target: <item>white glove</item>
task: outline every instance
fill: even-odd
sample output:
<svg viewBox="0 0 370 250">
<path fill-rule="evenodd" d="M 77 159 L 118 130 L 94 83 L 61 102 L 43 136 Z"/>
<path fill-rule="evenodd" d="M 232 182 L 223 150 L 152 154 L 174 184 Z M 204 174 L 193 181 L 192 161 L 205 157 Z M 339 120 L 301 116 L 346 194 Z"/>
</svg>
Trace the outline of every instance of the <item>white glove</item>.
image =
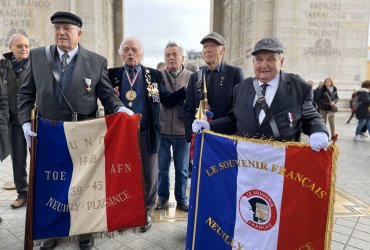
<svg viewBox="0 0 370 250">
<path fill-rule="evenodd" d="M 203 129 L 210 129 L 210 126 L 208 122 L 203 120 L 194 120 L 192 124 L 192 131 L 195 133 L 201 133 Z"/>
<path fill-rule="evenodd" d="M 311 149 L 318 152 L 322 149 L 327 150 L 328 146 L 328 137 L 326 133 L 322 132 L 316 132 L 312 134 L 311 135 L 309 138 L 309 142 Z"/>
<path fill-rule="evenodd" d="M 134 115 L 134 112 L 131 110 L 125 107 L 119 107 L 119 110 L 118 108 L 117 113 L 120 112 L 126 113 L 127 115 L 132 116 Z"/>
<path fill-rule="evenodd" d="M 29 149 L 31 146 L 31 137 L 37 137 L 37 134 L 31 130 L 31 123 L 29 122 L 27 122 L 23 124 L 22 127 L 24 134 L 25 139 L 28 147 Z"/>
</svg>

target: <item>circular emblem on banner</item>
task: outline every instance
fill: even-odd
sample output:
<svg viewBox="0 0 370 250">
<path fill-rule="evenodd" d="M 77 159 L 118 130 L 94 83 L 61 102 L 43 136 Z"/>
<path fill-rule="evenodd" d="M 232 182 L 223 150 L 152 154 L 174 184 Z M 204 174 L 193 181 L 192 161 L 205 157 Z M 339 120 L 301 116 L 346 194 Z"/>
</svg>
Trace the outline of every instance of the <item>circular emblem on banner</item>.
<svg viewBox="0 0 370 250">
<path fill-rule="evenodd" d="M 258 230 L 264 231 L 269 230 L 275 225 L 277 218 L 277 210 L 274 202 L 270 196 L 266 193 L 260 190 L 249 190 L 244 193 L 239 199 L 238 206 L 239 213 L 243 221 L 248 225 Z"/>
</svg>

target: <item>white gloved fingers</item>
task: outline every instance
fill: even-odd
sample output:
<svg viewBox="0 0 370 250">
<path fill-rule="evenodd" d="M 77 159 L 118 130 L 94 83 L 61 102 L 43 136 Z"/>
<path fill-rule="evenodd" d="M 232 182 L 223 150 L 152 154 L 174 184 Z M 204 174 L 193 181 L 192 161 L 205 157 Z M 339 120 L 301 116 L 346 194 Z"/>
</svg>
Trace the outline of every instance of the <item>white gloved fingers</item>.
<svg viewBox="0 0 370 250">
<path fill-rule="evenodd" d="M 195 133 L 201 133 L 203 129 L 210 129 L 210 126 L 208 122 L 203 120 L 194 120 L 194 122 L 192 124 L 192 131 Z"/>
<path fill-rule="evenodd" d="M 37 134 L 31 130 L 31 123 L 29 122 L 27 122 L 23 124 L 22 127 L 24 134 L 25 139 L 28 147 L 30 148 L 31 146 L 31 137 L 37 137 Z"/>
<path fill-rule="evenodd" d="M 322 149 L 327 150 L 329 143 L 327 134 L 323 132 L 315 132 L 310 136 L 310 140 L 309 141 L 311 149 L 318 152 Z"/>
<path fill-rule="evenodd" d="M 125 107 L 120 107 L 117 111 L 117 113 L 120 112 L 126 113 L 127 115 L 132 116 L 134 115 L 134 112 L 131 110 Z"/>
</svg>

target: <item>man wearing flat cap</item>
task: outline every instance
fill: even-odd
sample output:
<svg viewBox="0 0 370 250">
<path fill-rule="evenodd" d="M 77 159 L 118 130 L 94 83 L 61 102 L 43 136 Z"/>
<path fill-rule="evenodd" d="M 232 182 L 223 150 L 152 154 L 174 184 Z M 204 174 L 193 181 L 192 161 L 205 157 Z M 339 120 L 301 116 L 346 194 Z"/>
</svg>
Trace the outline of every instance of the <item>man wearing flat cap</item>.
<svg viewBox="0 0 370 250">
<path fill-rule="evenodd" d="M 39 109 L 38 111 L 40 116 L 49 120 L 64 121 L 73 121 L 90 119 L 96 117 L 97 107 L 97 99 L 99 98 L 104 107 L 112 113 L 117 112 L 124 112 L 132 116 L 132 111 L 126 108 L 115 94 L 108 78 L 107 61 L 104 57 L 83 48 L 79 43 L 82 36 L 82 19 L 73 13 L 58 11 L 51 16 L 51 22 L 53 25 L 54 36 L 56 44 L 51 46 L 33 49 L 30 53 L 30 69 L 29 73 L 25 78 L 24 83 L 20 89 L 18 95 L 18 99 L 19 119 L 23 129 L 27 144 L 30 145 L 31 136 L 38 136 L 31 129 L 31 111 L 35 102 Z M 92 236 L 90 234 L 80 238 L 80 249 L 91 249 L 94 243 Z M 55 239 L 49 239 L 41 243 L 41 249 L 51 249 L 55 247 L 56 243 Z"/>
<path fill-rule="evenodd" d="M 200 101 L 206 98 L 208 101 L 209 113 L 213 115 L 211 119 L 216 119 L 225 116 L 232 106 L 232 95 L 234 86 L 243 80 L 243 73 L 241 68 L 228 65 L 222 61 L 225 49 L 225 42 L 223 37 L 219 33 L 213 32 L 204 37 L 200 42 L 203 46 L 202 57 L 207 66 L 192 74 L 189 80 L 186 96 L 186 100 L 184 108 L 184 112 L 185 132 L 187 140 L 191 142 L 192 136 L 192 124 L 195 118 L 196 110 L 199 107 Z M 205 96 L 204 90 L 208 91 Z"/>
<path fill-rule="evenodd" d="M 199 132 L 203 129 L 210 129 L 214 131 L 229 134 L 233 134 L 255 138 L 267 138 L 280 141 L 299 141 L 300 137 L 301 131 L 310 137 L 310 145 L 313 150 L 318 151 L 328 148 L 328 131 L 320 115 L 314 107 L 312 100 L 311 87 L 299 76 L 295 74 L 286 73 L 281 70 L 284 62 L 283 49 L 282 43 L 277 38 L 265 38 L 257 42 L 252 53 L 255 76 L 246 79 L 234 88 L 233 99 L 233 106 L 231 112 L 225 117 L 212 121 L 210 124 L 204 121 L 198 120 L 194 122 L 193 127 L 194 131 Z M 257 95 L 263 98 L 267 104 L 267 109 L 260 100 L 257 103 Z"/>
</svg>

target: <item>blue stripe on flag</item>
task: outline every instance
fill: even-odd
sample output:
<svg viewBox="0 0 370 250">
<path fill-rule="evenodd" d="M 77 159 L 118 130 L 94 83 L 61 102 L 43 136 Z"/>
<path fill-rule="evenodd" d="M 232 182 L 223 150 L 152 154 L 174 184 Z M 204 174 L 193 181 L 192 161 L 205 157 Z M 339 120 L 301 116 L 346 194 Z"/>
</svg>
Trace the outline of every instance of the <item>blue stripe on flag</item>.
<svg viewBox="0 0 370 250">
<path fill-rule="evenodd" d="M 194 249 L 232 249 L 232 246 L 228 245 L 233 237 L 236 212 L 236 195 L 237 185 L 236 181 L 238 172 L 237 164 L 231 167 L 230 160 L 238 159 L 235 141 L 230 139 L 207 133 L 204 133 L 203 152 L 199 155 L 200 151 L 200 142 L 197 137 L 194 160 L 198 160 L 194 165 L 197 169 L 200 156 L 201 156 L 200 175 L 194 179 L 194 171 L 192 177 L 191 200 L 191 210 L 189 216 L 187 240 L 186 249 L 192 249 L 192 240 L 195 240 Z M 196 207 L 196 201 L 197 189 L 192 187 L 197 185 L 198 180 L 200 182 L 198 194 L 198 207 Z M 194 231 L 192 230 L 196 230 L 195 239 L 192 239 Z M 213 173 L 212 167 L 218 171 Z M 216 197 L 222 197 L 222 199 L 213 199 Z M 221 170 L 223 166 L 230 166 Z M 198 221 L 197 222 L 194 228 L 194 221 Z M 194 218 L 197 214 L 197 218 Z"/>
<path fill-rule="evenodd" d="M 70 213 L 68 205 L 68 195 L 73 171 L 71 158 L 69 152 L 64 131 L 63 122 L 59 122 L 52 124 L 50 122 L 40 118 L 38 122 L 37 139 L 37 146 L 35 176 L 35 189 L 34 212 L 34 239 L 41 239 L 53 237 L 64 237 L 69 235 L 70 223 Z"/>
</svg>

